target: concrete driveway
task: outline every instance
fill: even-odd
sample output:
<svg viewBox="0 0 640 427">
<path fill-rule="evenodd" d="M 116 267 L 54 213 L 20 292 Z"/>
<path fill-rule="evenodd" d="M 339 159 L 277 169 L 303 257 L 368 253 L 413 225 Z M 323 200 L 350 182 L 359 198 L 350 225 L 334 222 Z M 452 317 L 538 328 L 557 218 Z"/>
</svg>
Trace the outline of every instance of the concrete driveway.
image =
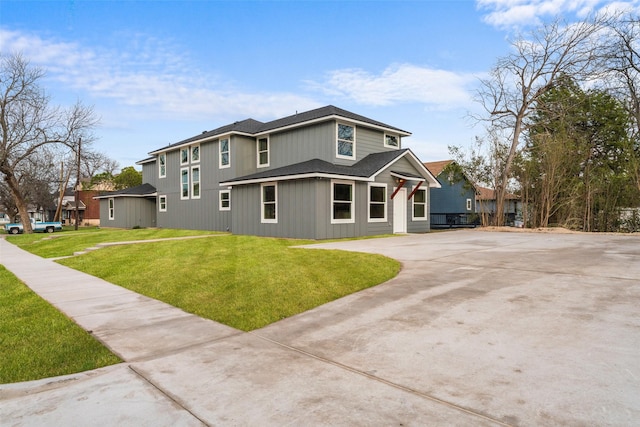
<svg viewBox="0 0 640 427">
<path fill-rule="evenodd" d="M 0 387 L 0 424 L 46 425 L 48 421 L 77 421 L 85 425 L 121 425 L 126 424 L 173 425 L 178 424 L 239 425 L 638 425 L 640 410 L 640 236 L 464 231 L 312 245 L 316 247 L 379 253 L 401 260 L 404 270 L 390 281 L 248 334 L 225 330 L 209 341 L 194 337 L 194 344 L 150 355 L 95 373 L 76 375 L 69 386 L 45 387 L 43 381 Z M 56 402 L 66 408 L 43 417 L 41 407 Z M 81 413 L 111 407 L 99 422 Z M 143 396 L 137 413 L 128 396 Z M 94 333 L 100 335 L 100 326 L 93 322 Z M 120 407 L 126 416 L 115 418 Z M 108 332 L 101 339 L 109 346 Z"/>
</svg>

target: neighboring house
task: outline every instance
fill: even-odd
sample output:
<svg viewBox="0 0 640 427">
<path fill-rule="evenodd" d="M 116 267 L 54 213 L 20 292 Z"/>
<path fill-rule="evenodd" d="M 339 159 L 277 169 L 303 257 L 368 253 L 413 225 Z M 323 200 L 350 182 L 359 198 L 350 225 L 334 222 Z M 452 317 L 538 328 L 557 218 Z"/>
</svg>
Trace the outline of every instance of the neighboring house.
<svg viewBox="0 0 640 427">
<path fill-rule="evenodd" d="M 442 160 L 444 161 L 428 162 L 424 163 L 425 167 L 436 177 L 442 186 L 431 191 L 430 215 L 432 228 L 445 228 L 475 226 L 480 224 L 479 217 L 476 213 L 475 188 L 473 184 L 463 173 L 453 160 Z"/>
<path fill-rule="evenodd" d="M 411 135 L 406 131 L 332 106 L 328 106 L 265 123 L 250 119 L 233 123 L 150 152 L 150 157 L 137 163 L 143 167 L 143 185 L 137 189 L 100 195 L 102 226 L 124 227 L 154 225 L 158 227 L 215 230 L 250 235 L 318 239 L 349 237 L 390 233 L 425 232 L 430 231 L 429 210 L 429 190 L 441 185 L 410 150 L 402 148 L 402 138 Z"/>
<path fill-rule="evenodd" d="M 496 210 L 496 191 L 492 189 L 477 186 L 476 209 L 480 215 L 484 216 L 487 224 L 495 224 L 494 218 Z M 511 193 L 506 193 L 505 196 L 504 207 L 505 225 L 516 225 L 516 220 L 522 220 L 522 203 L 518 196 Z M 520 222 L 519 226 L 523 226 Z"/>
<path fill-rule="evenodd" d="M 79 223 L 86 226 L 91 225 L 100 226 L 100 201 L 93 199 L 100 193 L 96 190 L 80 190 L 78 195 L 79 201 L 78 205 Z M 72 188 L 67 188 L 65 191 L 61 200 L 61 212 L 60 221 L 65 225 L 75 224 L 76 211 L 75 204 L 75 190 Z M 55 206 L 49 215 L 52 219 L 55 214 Z M 59 194 L 55 194 L 55 199 L 59 201 Z"/>
</svg>

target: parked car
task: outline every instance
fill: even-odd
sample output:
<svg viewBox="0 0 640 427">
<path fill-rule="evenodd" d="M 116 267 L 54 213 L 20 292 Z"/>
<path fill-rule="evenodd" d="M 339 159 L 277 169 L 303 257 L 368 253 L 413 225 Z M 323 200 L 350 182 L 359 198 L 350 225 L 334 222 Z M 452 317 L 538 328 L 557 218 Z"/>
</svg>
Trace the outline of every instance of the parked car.
<svg viewBox="0 0 640 427">
<path fill-rule="evenodd" d="M 33 217 L 30 221 L 33 231 L 39 232 L 43 232 L 52 233 L 55 231 L 62 231 L 62 226 L 61 222 L 45 222 L 38 220 L 34 220 Z M 23 232 L 23 223 L 9 223 L 4 226 L 6 232 L 13 234 L 18 234 Z"/>
</svg>

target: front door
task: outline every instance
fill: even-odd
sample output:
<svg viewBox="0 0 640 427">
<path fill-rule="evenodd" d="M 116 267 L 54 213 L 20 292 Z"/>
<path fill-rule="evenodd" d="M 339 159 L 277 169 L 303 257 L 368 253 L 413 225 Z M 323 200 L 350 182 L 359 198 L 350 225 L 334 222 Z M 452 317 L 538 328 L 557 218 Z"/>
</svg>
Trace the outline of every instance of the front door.
<svg viewBox="0 0 640 427">
<path fill-rule="evenodd" d="M 395 195 L 393 201 L 393 233 L 407 233 L 407 192 L 406 188 L 401 188 Z"/>
</svg>

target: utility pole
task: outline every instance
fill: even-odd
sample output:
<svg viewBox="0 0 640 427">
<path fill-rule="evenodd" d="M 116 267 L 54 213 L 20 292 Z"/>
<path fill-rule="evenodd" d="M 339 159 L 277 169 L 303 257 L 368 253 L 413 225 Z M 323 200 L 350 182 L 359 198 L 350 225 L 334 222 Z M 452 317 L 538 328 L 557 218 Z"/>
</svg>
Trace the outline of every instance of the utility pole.
<svg viewBox="0 0 640 427">
<path fill-rule="evenodd" d="M 80 199 L 79 201 L 80 183 L 80 170 L 81 148 L 81 138 L 79 138 L 77 150 L 77 179 L 75 191 L 75 228 L 76 232 L 78 230 L 79 222 L 79 205 Z"/>
</svg>

